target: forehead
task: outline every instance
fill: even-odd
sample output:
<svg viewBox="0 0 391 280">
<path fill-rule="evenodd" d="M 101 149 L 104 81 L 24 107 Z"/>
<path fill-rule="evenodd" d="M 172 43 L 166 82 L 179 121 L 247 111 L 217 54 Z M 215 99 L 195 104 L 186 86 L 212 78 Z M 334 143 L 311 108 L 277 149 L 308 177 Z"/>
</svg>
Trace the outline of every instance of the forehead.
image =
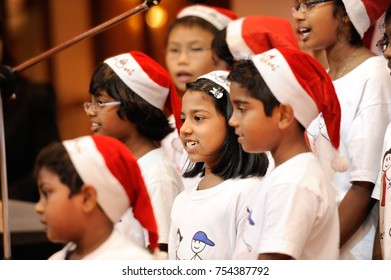
<svg viewBox="0 0 391 280">
<path fill-rule="evenodd" d="M 213 98 L 212 96 L 201 91 L 189 90 L 187 90 L 183 96 L 182 101 L 182 111 L 184 112 L 188 110 L 197 111 L 206 111 L 211 112 L 216 110 L 214 106 Z"/>
<path fill-rule="evenodd" d="M 168 38 L 168 43 L 184 44 L 194 42 L 206 42 L 210 43 L 212 40 L 214 36 L 211 32 L 205 29 L 195 25 L 190 26 L 184 25 L 179 25 L 175 27 L 174 27 L 171 32 Z"/>
</svg>

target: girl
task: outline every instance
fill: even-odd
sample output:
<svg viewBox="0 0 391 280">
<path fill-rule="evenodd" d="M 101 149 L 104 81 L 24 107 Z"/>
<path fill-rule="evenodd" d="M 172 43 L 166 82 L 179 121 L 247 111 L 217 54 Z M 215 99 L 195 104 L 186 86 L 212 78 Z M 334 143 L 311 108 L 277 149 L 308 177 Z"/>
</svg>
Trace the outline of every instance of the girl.
<svg viewBox="0 0 391 280">
<path fill-rule="evenodd" d="M 324 122 L 321 114 L 311 125 L 307 131 L 325 170 L 339 193 L 340 241 L 342 259 L 371 259 L 376 226 L 378 222 L 377 211 L 373 206 L 376 201 L 370 197 L 379 172 L 379 163 L 381 159 L 381 146 L 386 128 L 391 119 L 391 96 L 389 92 L 391 84 L 388 73 L 387 64 L 383 57 L 377 56 L 364 46 L 365 33 L 370 27 L 384 12 L 391 1 L 373 0 L 369 6 L 367 1 L 356 0 L 316 1 L 306 1 L 298 0 L 292 10 L 296 27 L 296 31 L 303 47 L 309 50 L 325 49 L 329 67 L 328 72 L 333 81 L 342 110 L 340 152 L 343 157 L 350 160 L 349 169 L 344 172 L 334 173 L 330 166 L 330 159 L 335 151 L 331 146 Z"/>
<path fill-rule="evenodd" d="M 192 164 L 190 164 L 183 176 L 190 177 L 201 175 L 201 181 L 189 190 L 183 192 L 175 199 L 172 211 L 172 223 L 170 232 L 169 259 L 231 259 L 236 242 L 238 227 L 246 218 L 244 206 L 244 202 L 252 190 L 260 184 L 260 177 L 266 173 L 268 162 L 265 154 L 257 154 L 251 155 L 244 152 L 237 141 L 237 137 L 233 128 L 229 127 L 228 122 L 233 110 L 229 98 L 229 84 L 227 80 L 228 71 L 213 71 L 199 78 L 194 82 L 187 84 L 187 90 L 183 97 L 181 117 L 183 122 L 180 132 L 180 138 Z"/>
<path fill-rule="evenodd" d="M 112 136 L 122 141 L 132 152 L 137 158 L 154 210 L 159 230 L 159 242 L 161 250 L 167 251 L 168 237 L 170 226 L 170 219 L 171 207 L 175 197 L 183 190 L 183 183 L 181 177 L 159 144 L 161 140 L 174 130 L 169 124 L 163 111 L 171 111 L 177 118 L 177 127 L 179 127 L 179 117 L 180 103 L 173 84 L 167 71 L 151 58 L 140 52 L 134 51 L 112 57 L 104 61 L 94 72 L 90 85 L 91 102 L 85 102 L 85 109 L 92 123 L 91 129 L 93 133 Z M 146 237 L 140 230 L 141 228 L 132 216 L 130 209 L 117 226 L 140 244 L 148 245 Z"/>
</svg>

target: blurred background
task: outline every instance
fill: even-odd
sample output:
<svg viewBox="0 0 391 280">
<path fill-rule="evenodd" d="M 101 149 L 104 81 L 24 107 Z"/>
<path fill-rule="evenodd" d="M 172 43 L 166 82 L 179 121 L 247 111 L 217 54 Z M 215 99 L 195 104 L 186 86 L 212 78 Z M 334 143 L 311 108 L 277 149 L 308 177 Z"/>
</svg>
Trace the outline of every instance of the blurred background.
<svg viewBox="0 0 391 280">
<path fill-rule="evenodd" d="M 185 0 L 161 0 L 160 4 L 136 15 L 93 37 L 78 43 L 51 57 L 17 74 L 32 81 L 41 82 L 50 82 L 54 87 L 57 99 L 57 122 L 62 140 L 90 134 L 89 125 L 81 104 L 89 99 L 88 90 L 90 78 L 95 67 L 104 59 L 114 55 L 132 50 L 142 51 L 154 58 L 164 66 L 165 33 L 169 24 L 180 9 L 192 3 Z M 142 0 L 1 0 L 1 17 L 5 26 L 5 40 L 14 59 L 15 65 L 8 65 L 14 67 L 39 54 L 71 39 L 102 23 L 107 21 L 143 3 Z M 244 16 L 257 14 L 283 17 L 291 20 L 290 7 L 293 1 L 285 0 L 209 0 L 204 4 L 230 8 L 240 16 Z"/>
</svg>

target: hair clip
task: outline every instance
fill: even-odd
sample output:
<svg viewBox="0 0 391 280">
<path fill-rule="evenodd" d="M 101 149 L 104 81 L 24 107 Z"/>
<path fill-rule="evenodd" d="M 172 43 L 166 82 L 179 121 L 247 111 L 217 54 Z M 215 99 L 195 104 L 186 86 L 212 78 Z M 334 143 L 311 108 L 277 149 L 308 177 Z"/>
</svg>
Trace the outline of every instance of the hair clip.
<svg viewBox="0 0 391 280">
<path fill-rule="evenodd" d="M 220 90 L 214 87 L 212 87 L 214 88 L 209 91 L 215 98 L 219 99 L 223 97 L 223 91 L 221 88 Z"/>
</svg>

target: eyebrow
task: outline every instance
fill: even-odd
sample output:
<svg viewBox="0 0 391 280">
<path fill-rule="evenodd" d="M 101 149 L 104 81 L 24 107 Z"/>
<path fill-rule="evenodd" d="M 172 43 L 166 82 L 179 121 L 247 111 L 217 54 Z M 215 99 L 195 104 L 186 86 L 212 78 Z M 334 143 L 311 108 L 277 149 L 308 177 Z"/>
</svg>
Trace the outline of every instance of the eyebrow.
<svg viewBox="0 0 391 280">
<path fill-rule="evenodd" d="M 233 103 L 236 104 L 248 104 L 250 103 L 246 100 L 240 99 L 235 99 L 230 101 Z"/>
</svg>

